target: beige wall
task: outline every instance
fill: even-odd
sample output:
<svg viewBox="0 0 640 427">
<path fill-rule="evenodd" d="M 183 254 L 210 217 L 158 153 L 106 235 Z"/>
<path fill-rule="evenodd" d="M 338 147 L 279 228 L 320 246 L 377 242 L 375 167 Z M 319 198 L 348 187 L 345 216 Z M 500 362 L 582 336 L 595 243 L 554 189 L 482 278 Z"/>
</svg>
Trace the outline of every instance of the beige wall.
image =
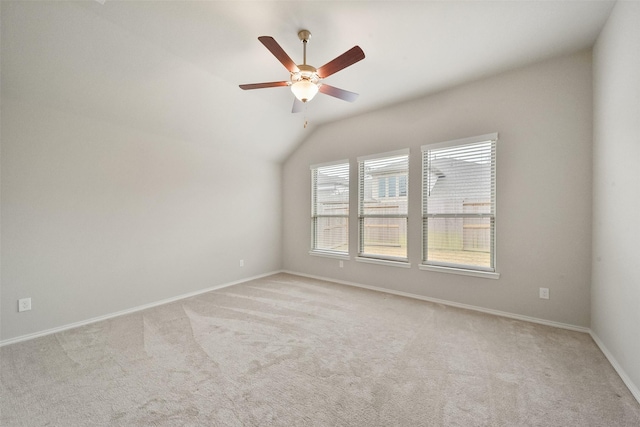
<svg viewBox="0 0 640 427">
<path fill-rule="evenodd" d="M 627 376 L 626 381 L 640 401 L 640 270 L 637 265 L 640 258 L 640 223 L 639 219 L 640 205 L 640 25 L 640 2 L 618 1 L 594 48 L 594 137 L 593 234 L 592 331 L 602 342 Z"/>
<path fill-rule="evenodd" d="M 321 127 L 308 138 L 285 162 L 283 174 L 284 220 L 284 268 L 291 271 L 369 285 L 584 327 L 589 326 L 591 238 L 592 85 L 590 52 L 582 52 L 464 85 L 433 95 Z M 499 280 L 471 277 L 419 270 L 421 225 L 420 145 L 499 131 L 497 174 L 497 267 L 501 276 Z M 351 205 L 351 259 L 340 269 L 338 260 L 309 256 L 310 210 L 310 180 L 309 165 L 347 158 L 351 161 L 351 191 L 355 197 L 357 189 L 356 156 L 407 148 L 411 150 L 409 192 L 409 245 L 410 269 L 368 264 L 355 261 L 357 234 L 356 204 Z M 551 300 L 538 299 L 538 287 L 550 287 Z"/>
<path fill-rule="evenodd" d="M 240 152 L 220 151 L 220 143 L 200 144 L 149 134 L 105 122 L 2 98 L 2 149 L 1 266 L 2 270 L 1 307 L 1 339 L 5 340 L 58 327 L 276 270 L 281 269 L 281 166 Z M 33 310 L 17 313 L 17 299 L 31 296 Z M 245 259 L 245 268 L 239 268 L 239 259 Z"/>
</svg>

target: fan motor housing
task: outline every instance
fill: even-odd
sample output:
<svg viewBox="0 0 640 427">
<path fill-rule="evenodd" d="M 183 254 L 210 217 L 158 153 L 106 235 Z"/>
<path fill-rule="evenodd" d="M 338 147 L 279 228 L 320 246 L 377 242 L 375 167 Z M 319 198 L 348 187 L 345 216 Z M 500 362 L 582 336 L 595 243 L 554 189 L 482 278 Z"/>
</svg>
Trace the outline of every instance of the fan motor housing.
<svg viewBox="0 0 640 427">
<path fill-rule="evenodd" d="M 291 82 L 294 83 L 301 80 L 308 80 L 316 85 L 320 80 L 320 79 L 316 72 L 316 68 L 312 66 L 305 64 L 300 64 L 296 66 L 299 68 L 299 72 L 295 73 L 292 73 L 291 78 Z"/>
</svg>

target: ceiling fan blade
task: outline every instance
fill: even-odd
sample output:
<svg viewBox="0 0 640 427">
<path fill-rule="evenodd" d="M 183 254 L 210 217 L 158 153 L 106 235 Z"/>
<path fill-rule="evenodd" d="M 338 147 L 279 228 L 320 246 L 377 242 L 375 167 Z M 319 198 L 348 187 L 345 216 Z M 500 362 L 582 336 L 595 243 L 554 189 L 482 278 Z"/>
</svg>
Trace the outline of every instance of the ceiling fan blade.
<svg viewBox="0 0 640 427">
<path fill-rule="evenodd" d="M 320 78 L 325 78 L 365 58 L 365 54 L 359 46 L 354 46 L 354 47 L 326 64 L 317 69 L 317 73 Z"/>
<path fill-rule="evenodd" d="M 298 113 L 303 111 L 305 104 L 297 98 L 295 96 L 294 99 L 292 110 L 291 112 L 294 113 Z"/>
<path fill-rule="evenodd" d="M 299 69 L 295 63 L 275 40 L 275 39 L 269 36 L 260 36 L 258 38 L 261 43 L 284 65 L 286 69 L 292 73 L 299 72 Z"/>
<path fill-rule="evenodd" d="M 348 91 L 331 86 L 326 84 L 322 84 L 319 88 L 319 92 L 328 95 L 341 99 L 348 102 L 353 102 L 358 98 L 359 94 Z"/>
<path fill-rule="evenodd" d="M 244 90 L 248 90 L 266 88 L 275 87 L 288 86 L 289 82 L 285 81 L 281 81 L 279 82 L 268 82 L 264 83 L 246 84 L 239 85 L 240 88 Z"/>
</svg>

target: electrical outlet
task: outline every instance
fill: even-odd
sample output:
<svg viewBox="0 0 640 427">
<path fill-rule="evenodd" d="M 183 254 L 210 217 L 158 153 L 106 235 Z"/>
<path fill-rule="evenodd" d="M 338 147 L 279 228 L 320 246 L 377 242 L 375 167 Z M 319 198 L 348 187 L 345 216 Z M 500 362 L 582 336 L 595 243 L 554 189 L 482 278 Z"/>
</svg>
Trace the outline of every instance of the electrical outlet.
<svg viewBox="0 0 640 427">
<path fill-rule="evenodd" d="M 18 312 L 28 311 L 32 309 L 31 302 L 31 298 L 24 298 L 18 300 Z"/>
<path fill-rule="evenodd" d="M 344 267 L 344 263 L 341 259 L 339 262 L 339 267 L 342 268 Z"/>
<path fill-rule="evenodd" d="M 550 295 L 549 292 L 549 288 L 539 288 L 539 298 L 544 299 L 549 299 Z"/>
<path fill-rule="evenodd" d="M 242 267 L 244 267 L 244 261 L 242 258 L 239 262 L 239 266 Z"/>
</svg>

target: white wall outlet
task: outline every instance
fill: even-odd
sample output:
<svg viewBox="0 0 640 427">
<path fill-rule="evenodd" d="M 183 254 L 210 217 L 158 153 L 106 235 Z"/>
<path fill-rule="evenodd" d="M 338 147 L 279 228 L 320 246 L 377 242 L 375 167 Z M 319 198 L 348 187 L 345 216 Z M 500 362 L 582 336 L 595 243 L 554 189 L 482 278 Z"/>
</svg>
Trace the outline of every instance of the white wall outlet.
<svg viewBox="0 0 640 427">
<path fill-rule="evenodd" d="M 339 260 L 339 267 L 342 268 L 344 267 L 344 262 L 341 260 Z"/>
<path fill-rule="evenodd" d="M 239 262 L 239 266 L 242 267 L 244 267 L 244 261 L 242 258 Z"/>
<path fill-rule="evenodd" d="M 539 288 L 539 298 L 544 299 L 549 299 L 550 295 L 549 292 L 549 288 Z"/>
<path fill-rule="evenodd" d="M 18 312 L 28 311 L 32 309 L 31 302 L 31 298 L 24 298 L 18 300 Z"/>
</svg>

